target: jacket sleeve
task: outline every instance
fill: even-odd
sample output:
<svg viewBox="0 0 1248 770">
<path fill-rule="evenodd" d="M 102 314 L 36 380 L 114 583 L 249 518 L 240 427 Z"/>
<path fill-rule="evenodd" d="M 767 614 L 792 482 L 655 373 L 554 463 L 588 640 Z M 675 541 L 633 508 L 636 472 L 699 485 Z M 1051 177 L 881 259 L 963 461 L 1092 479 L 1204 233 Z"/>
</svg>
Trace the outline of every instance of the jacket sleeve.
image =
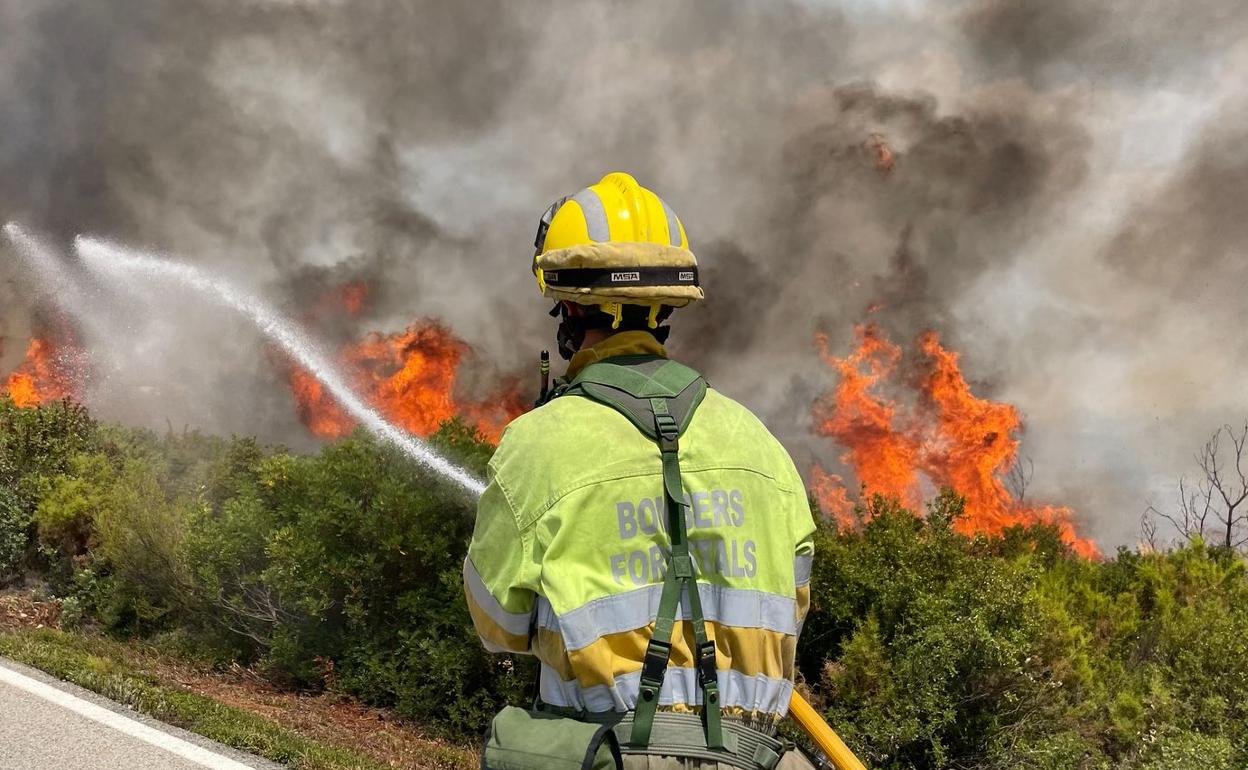
<svg viewBox="0 0 1248 770">
<path fill-rule="evenodd" d="M 794 544 L 794 572 L 796 595 L 797 632 L 799 636 L 810 606 L 811 597 L 810 584 L 814 553 L 813 535 L 816 529 L 809 500 L 804 484 L 791 459 L 788 464 L 791 471 L 791 482 L 794 493 L 792 512 L 792 536 Z"/>
<path fill-rule="evenodd" d="M 533 558 L 533 530 L 522 531 L 504 489 L 495 476 L 489 483 L 479 502 L 475 528 L 463 569 L 463 577 L 467 604 L 476 630 L 487 650 L 495 652 L 530 653 L 532 620 L 536 597 L 535 588 L 540 571 Z"/>
</svg>

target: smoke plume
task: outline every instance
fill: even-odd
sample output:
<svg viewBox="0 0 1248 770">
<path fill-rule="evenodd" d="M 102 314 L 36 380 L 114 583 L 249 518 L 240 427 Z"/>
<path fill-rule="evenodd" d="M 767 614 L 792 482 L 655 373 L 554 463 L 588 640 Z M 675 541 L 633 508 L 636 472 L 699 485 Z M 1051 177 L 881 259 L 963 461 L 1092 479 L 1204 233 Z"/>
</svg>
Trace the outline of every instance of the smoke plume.
<svg viewBox="0 0 1248 770">
<path fill-rule="evenodd" d="M 675 315 L 672 349 L 762 415 L 807 469 L 815 459 L 834 469 L 838 450 L 810 432 L 810 405 L 832 380 L 814 347 L 816 329 L 837 349 L 868 316 L 893 339 L 908 344 L 929 327 L 960 351 L 977 393 L 1018 403 L 1029 423 L 1023 451 L 1036 459 L 1036 493 L 1061 497 L 1108 543 L 1128 541 L 1147 498 L 1162 491 L 1202 436 L 1243 412 L 1243 284 L 1245 225 L 1237 207 L 1248 187 L 1243 104 L 1233 94 L 1245 71 L 1245 11 L 1233 0 L 1029 4 L 1010 0 L 852 6 L 806 0 L 583 3 L 404 0 L 365 6 L 328 0 L 135 0 L 104 2 L 0 0 L 0 215 L 65 239 L 85 231 L 176 254 L 273 297 L 330 343 L 402 328 L 416 318 L 438 317 L 475 348 L 465 387 L 483 392 L 501 375 L 529 373 L 554 331 L 529 274 L 533 229 L 547 204 L 615 169 L 628 170 L 679 210 L 703 266 L 708 302 Z M 312 446 L 292 407 L 285 371 L 247 324 L 191 299 L 157 292 L 97 330 L 82 328 L 94 372 L 86 399 L 101 416 L 163 427 L 167 422 Z M 8 254 L 0 266 L 0 372 L 15 366 L 25 341 L 58 300 Z M 356 313 L 324 314 L 325 296 L 354 281 L 371 287 Z"/>
</svg>

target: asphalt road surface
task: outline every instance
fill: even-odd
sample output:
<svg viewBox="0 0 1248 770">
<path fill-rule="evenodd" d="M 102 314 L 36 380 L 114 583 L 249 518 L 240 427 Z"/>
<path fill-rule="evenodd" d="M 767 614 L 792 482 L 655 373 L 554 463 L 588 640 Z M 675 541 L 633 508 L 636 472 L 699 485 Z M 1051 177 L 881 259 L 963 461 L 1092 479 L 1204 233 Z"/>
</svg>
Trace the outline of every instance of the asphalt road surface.
<svg viewBox="0 0 1248 770">
<path fill-rule="evenodd" d="M 113 702 L 9 660 L 0 657 L 0 770 L 219 770 L 280 770 L 281 766 L 256 757 L 250 756 L 139 714 Z"/>
</svg>

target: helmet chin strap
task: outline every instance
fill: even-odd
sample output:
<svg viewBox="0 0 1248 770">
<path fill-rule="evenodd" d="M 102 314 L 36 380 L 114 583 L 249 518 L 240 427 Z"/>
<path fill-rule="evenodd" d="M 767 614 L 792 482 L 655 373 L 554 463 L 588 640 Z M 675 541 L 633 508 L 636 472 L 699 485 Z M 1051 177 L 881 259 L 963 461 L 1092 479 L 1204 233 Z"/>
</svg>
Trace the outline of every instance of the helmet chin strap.
<svg viewBox="0 0 1248 770">
<path fill-rule="evenodd" d="M 557 302 L 550 312 L 551 317 L 561 317 L 557 332 L 557 349 L 560 356 L 565 360 L 570 360 L 579 350 L 585 339 L 587 328 L 584 315 L 574 315 L 566 302 Z"/>
<path fill-rule="evenodd" d="M 558 302 L 550 312 L 551 317 L 561 317 L 557 332 L 557 349 L 562 359 L 569 360 L 582 348 L 587 333 L 592 323 L 590 319 L 579 306 L 574 306 L 565 302 Z M 657 326 L 659 327 L 646 330 L 661 344 L 665 344 L 671 331 L 669 326 Z"/>
<path fill-rule="evenodd" d="M 587 330 L 583 318 L 575 318 L 565 315 L 559 325 L 557 333 L 557 348 L 560 355 L 564 360 L 571 360 L 580 349 L 583 344 Z"/>
</svg>

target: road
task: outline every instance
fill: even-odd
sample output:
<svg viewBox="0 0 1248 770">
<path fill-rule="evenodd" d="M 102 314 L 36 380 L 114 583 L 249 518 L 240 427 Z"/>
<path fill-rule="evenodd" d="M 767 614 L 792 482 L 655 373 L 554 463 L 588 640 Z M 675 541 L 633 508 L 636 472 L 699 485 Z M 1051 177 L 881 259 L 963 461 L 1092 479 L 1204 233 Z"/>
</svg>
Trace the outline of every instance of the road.
<svg viewBox="0 0 1248 770">
<path fill-rule="evenodd" d="M 116 703 L 9 660 L 0 657 L 0 770 L 205 770 L 279 770 L 282 766 L 245 754 L 136 713 Z"/>
</svg>

